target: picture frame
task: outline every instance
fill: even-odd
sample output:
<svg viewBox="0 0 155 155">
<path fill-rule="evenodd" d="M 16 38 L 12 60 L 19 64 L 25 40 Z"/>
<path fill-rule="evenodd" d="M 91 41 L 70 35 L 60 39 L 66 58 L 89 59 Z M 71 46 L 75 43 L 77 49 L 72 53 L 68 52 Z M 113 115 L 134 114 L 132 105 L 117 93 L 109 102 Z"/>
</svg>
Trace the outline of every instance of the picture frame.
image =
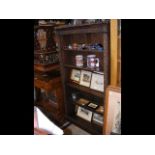
<svg viewBox="0 0 155 155">
<path fill-rule="evenodd" d="M 92 114 L 93 114 L 91 111 L 79 106 L 78 107 L 77 112 L 77 116 L 78 116 L 83 119 L 87 121 L 91 122 L 92 118 Z"/>
<path fill-rule="evenodd" d="M 70 79 L 74 82 L 79 83 L 80 82 L 81 72 L 81 71 L 76 69 L 72 69 L 71 71 L 71 75 Z"/>
<path fill-rule="evenodd" d="M 104 121 L 104 134 L 108 135 L 112 134 L 119 135 L 121 134 L 121 89 L 120 87 L 112 86 L 108 86 L 106 90 L 105 103 Z"/>
<path fill-rule="evenodd" d="M 94 103 L 90 102 L 87 106 L 93 109 L 99 108 L 98 107 L 98 105 Z"/>
<path fill-rule="evenodd" d="M 92 72 L 89 71 L 81 70 L 80 84 L 81 85 L 86 87 L 90 87 L 91 78 Z"/>
<path fill-rule="evenodd" d="M 103 121 L 104 123 L 103 119 L 104 121 L 103 116 L 103 115 L 95 113 L 93 115 L 92 122 L 100 126 L 103 126 Z"/>
<path fill-rule="evenodd" d="M 100 74 L 92 73 L 91 85 L 90 88 L 101 92 L 104 92 L 104 74 Z"/>
</svg>

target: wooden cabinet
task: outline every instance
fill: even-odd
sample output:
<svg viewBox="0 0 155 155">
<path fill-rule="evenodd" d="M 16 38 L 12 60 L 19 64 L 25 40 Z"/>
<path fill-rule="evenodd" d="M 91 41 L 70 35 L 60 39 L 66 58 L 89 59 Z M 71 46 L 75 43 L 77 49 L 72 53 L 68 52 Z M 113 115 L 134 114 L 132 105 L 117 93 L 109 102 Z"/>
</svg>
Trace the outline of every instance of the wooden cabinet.
<svg viewBox="0 0 155 155">
<path fill-rule="evenodd" d="M 54 25 L 49 25 L 35 26 L 34 29 L 34 68 L 35 74 L 34 81 L 34 85 L 36 92 L 36 98 L 35 105 L 39 106 L 40 108 L 45 114 L 47 116 L 54 122 L 59 125 L 59 124 L 63 124 L 64 120 L 64 112 L 65 114 L 64 108 L 63 95 L 62 84 L 60 74 L 60 69 L 58 51 L 57 53 L 56 47 L 54 31 L 54 26 L 56 25 L 52 24 Z"/>
<path fill-rule="evenodd" d="M 45 114 L 53 121 L 58 124 L 62 124 L 64 121 L 64 116 L 65 110 L 64 112 L 63 94 L 62 85 L 60 76 L 57 72 L 56 75 L 53 70 L 52 74 L 48 75 L 48 77 L 44 77 L 40 76 L 37 75 L 34 79 L 34 84 L 36 88 L 37 96 L 37 100 L 36 105 L 40 107 Z"/>
<path fill-rule="evenodd" d="M 56 50 L 56 46 L 54 32 L 54 26 L 56 25 L 43 25 L 41 26 L 35 26 L 34 29 L 34 69 L 35 71 L 48 72 L 53 71 L 51 70 L 59 68 L 59 61 L 58 54 Z"/>
<path fill-rule="evenodd" d="M 63 83 L 64 96 L 64 100 L 66 111 L 66 118 L 73 123 L 79 126 L 92 134 L 102 134 L 103 125 L 99 125 L 93 121 L 97 113 L 103 119 L 103 113 L 99 113 L 94 109 L 93 109 L 87 105 L 82 105 L 77 102 L 81 99 L 85 99 L 90 102 L 95 103 L 98 107 L 103 106 L 104 108 L 104 91 L 101 91 L 91 88 L 92 82 L 92 78 L 94 74 L 100 75 L 101 80 L 97 81 L 103 85 L 101 85 L 102 89 L 105 90 L 109 82 L 109 41 L 109 22 L 107 21 L 103 23 L 91 24 L 87 24 L 72 26 L 61 26 L 56 28 L 56 33 L 58 40 L 60 62 L 62 79 Z M 76 82 L 70 77 L 74 69 L 80 71 L 80 74 L 85 73 L 91 74 L 89 82 L 90 82 L 90 86 L 82 85 L 81 79 L 84 81 L 84 77 L 80 76 L 79 78 L 80 82 Z M 87 120 L 82 118 L 77 115 L 77 111 L 81 108 L 78 107 L 82 107 L 82 109 L 87 109 L 86 113 L 89 111 L 92 115 L 91 120 Z M 93 59 L 89 67 L 89 56 L 94 54 L 97 59 L 94 60 L 98 60 L 99 64 L 95 63 L 95 68 Z M 80 67 L 76 58 L 78 55 L 82 56 L 82 66 Z M 102 48 L 97 48 L 99 44 Z"/>
</svg>

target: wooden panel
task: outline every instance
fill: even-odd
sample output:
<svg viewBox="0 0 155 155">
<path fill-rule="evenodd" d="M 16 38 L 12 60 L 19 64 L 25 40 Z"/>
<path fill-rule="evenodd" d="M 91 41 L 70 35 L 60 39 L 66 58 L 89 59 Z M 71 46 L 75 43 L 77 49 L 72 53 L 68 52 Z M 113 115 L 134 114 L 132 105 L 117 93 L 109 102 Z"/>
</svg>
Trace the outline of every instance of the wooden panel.
<svg viewBox="0 0 155 155">
<path fill-rule="evenodd" d="M 111 19 L 110 26 L 110 36 L 111 40 L 110 38 L 111 53 L 111 59 L 110 57 L 111 65 L 111 79 L 110 84 L 116 86 L 117 84 L 117 69 L 118 71 L 117 66 L 118 66 L 117 62 L 118 50 L 117 51 L 118 47 L 118 43 L 117 41 L 118 35 L 117 30 L 118 32 L 118 25 L 117 20 L 113 19 L 112 21 Z"/>
<path fill-rule="evenodd" d="M 121 30 L 119 27 L 118 41 L 118 76 L 117 85 L 121 87 Z M 121 23 L 120 22 L 120 24 L 121 24 Z"/>
</svg>

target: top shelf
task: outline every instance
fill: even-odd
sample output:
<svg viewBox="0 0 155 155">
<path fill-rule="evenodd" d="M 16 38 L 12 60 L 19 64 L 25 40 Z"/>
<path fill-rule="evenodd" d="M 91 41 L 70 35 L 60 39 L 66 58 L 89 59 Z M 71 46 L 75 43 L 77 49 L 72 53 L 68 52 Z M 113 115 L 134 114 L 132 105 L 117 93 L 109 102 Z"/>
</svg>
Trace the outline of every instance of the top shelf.
<svg viewBox="0 0 155 155">
<path fill-rule="evenodd" d="M 62 29 L 74 28 L 78 28 L 81 27 L 79 28 L 83 27 L 90 26 L 94 26 L 98 25 L 96 26 L 100 25 L 104 25 L 109 23 L 109 21 L 107 21 L 100 23 L 86 24 L 70 25 L 65 25 L 54 28 L 57 30 Z"/>
<path fill-rule="evenodd" d="M 66 51 L 79 52 L 85 52 L 98 53 L 103 53 L 104 51 L 90 50 L 84 50 L 72 49 L 68 49 L 66 48 L 62 50 Z"/>
<path fill-rule="evenodd" d="M 62 35 L 68 35 L 81 34 L 85 34 L 100 33 L 108 33 L 109 31 L 109 22 L 105 22 L 105 23 L 87 24 L 77 25 L 74 26 L 74 25 L 69 26 L 71 25 L 60 26 L 55 28 L 57 34 Z"/>
<path fill-rule="evenodd" d="M 78 67 L 74 65 L 66 64 L 64 64 L 64 67 L 69 68 L 77 69 L 90 71 L 96 73 L 100 74 L 104 74 L 104 73 L 101 68 L 97 67 L 99 68 L 95 68 L 83 67 Z"/>
</svg>

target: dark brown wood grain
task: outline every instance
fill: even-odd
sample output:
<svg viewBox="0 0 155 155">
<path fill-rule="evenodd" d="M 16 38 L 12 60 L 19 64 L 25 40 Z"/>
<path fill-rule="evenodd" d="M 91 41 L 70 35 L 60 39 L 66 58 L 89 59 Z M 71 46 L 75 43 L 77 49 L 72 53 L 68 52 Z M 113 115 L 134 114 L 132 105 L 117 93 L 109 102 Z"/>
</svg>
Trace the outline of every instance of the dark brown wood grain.
<svg viewBox="0 0 155 155">
<path fill-rule="evenodd" d="M 64 111 L 65 113 L 64 109 L 63 94 L 62 85 L 60 76 L 46 81 L 45 80 L 46 78 L 42 79 L 44 78 L 38 78 L 34 79 L 34 84 L 36 88 L 40 89 L 44 89 L 47 93 L 50 92 L 55 95 L 56 99 L 56 101 L 54 102 L 48 100 L 40 97 L 40 99 L 37 103 L 37 105 L 41 106 L 44 110 L 46 114 L 46 112 L 51 116 L 51 120 L 52 118 L 59 123 L 63 123 L 64 119 Z"/>
</svg>

